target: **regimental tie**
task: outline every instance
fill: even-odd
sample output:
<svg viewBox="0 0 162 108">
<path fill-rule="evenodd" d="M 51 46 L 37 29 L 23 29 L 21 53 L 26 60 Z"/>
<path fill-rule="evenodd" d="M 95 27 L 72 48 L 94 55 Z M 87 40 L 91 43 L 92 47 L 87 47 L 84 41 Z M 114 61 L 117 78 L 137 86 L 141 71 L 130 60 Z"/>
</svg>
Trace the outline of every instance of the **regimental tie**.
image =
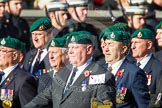
<svg viewBox="0 0 162 108">
<path fill-rule="evenodd" d="M 110 66 L 106 69 L 111 72 L 112 71 L 112 67 Z"/>
<path fill-rule="evenodd" d="M 43 52 L 43 51 L 38 49 L 37 56 L 34 66 L 33 71 L 34 76 L 35 74 L 39 68 L 40 58 L 41 60 L 41 55 Z"/>
<path fill-rule="evenodd" d="M 70 78 L 67 85 L 66 86 L 64 90 L 63 96 L 64 95 L 69 91 L 70 87 L 72 84 L 76 74 L 76 72 L 79 70 L 75 67 L 74 67 Z"/>
<path fill-rule="evenodd" d="M 136 66 L 140 67 L 141 63 L 139 61 L 138 63 L 137 61 Z"/>
</svg>

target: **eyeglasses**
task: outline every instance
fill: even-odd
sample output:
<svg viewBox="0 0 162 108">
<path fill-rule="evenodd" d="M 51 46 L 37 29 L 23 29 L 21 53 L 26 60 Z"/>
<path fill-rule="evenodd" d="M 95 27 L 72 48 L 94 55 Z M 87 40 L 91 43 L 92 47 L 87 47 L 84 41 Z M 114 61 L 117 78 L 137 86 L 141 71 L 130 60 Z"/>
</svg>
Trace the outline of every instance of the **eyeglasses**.
<svg viewBox="0 0 162 108">
<path fill-rule="evenodd" d="M 10 52 L 14 52 L 16 50 L 12 50 L 0 49 L 0 53 L 2 54 L 6 54 Z"/>
</svg>

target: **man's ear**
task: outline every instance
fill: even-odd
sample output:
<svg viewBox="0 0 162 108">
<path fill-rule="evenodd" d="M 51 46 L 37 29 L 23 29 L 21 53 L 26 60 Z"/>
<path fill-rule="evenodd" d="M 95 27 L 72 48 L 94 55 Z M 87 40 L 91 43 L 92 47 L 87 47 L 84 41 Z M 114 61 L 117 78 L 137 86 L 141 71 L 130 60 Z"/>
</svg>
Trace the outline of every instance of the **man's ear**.
<svg viewBox="0 0 162 108">
<path fill-rule="evenodd" d="M 93 51 L 93 45 L 87 45 L 86 52 L 87 50 L 87 54 L 91 54 Z"/>
<path fill-rule="evenodd" d="M 128 48 L 129 47 L 125 45 L 121 47 L 123 48 L 122 49 L 121 54 L 123 54 L 127 52 Z"/>
<path fill-rule="evenodd" d="M 15 52 L 13 52 L 12 56 L 14 61 L 15 60 L 18 58 L 18 54 Z"/>
<path fill-rule="evenodd" d="M 147 44 L 147 49 L 151 49 L 153 46 L 153 42 L 152 41 L 148 41 Z"/>
</svg>

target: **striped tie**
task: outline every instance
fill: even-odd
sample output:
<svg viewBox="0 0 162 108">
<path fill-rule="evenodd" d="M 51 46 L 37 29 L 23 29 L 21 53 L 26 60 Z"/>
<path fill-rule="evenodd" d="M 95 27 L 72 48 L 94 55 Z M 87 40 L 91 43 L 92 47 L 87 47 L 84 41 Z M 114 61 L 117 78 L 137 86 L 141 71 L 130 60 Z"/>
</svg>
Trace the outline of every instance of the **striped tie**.
<svg viewBox="0 0 162 108">
<path fill-rule="evenodd" d="M 63 96 L 64 95 L 68 92 L 68 91 L 70 88 L 70 87 L 72 84 L 77 71 L 79 70 L 75 67 L 74 66 L 73 71 L 72 73 L 69 81 L 65 88 Z"/>
<path fill-rule="evenodd" d="M 138 62 L 135 64 L 139 67 L 141 64 L 142 63 Z"/>
</svg>

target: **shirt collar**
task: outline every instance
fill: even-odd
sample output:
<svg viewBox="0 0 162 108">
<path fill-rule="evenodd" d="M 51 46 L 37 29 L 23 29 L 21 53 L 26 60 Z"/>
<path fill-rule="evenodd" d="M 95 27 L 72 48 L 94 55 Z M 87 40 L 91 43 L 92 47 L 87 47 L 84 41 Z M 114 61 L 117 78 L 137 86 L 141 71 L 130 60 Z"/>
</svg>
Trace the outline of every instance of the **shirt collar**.
<svg viewBox="0 0 162 108">
<path fill-rule="evenodd" d="M 81 66 L 77 67 L 78 70 L 82 69 L 86 69 L 84 68 L 87 67 L 90 63 L 92 61 L 92 57 L 91 57 L 85 62 L 87 63 L 85 63 Z"/>
<path fill-rule="evenodd" d="M 115 63 L 110 67 L 112 67 L 112 71 L 113 75 L 117 75 L 116 74 L 124 60 L 125 60 L 126 57 L 123 57 L 123 58 Z"/>
<path fill-rule="evenodd" d="M 143 69 L 150 59 L 152 55 L 152 53 L 151 53 L 146 57 L 141 60 L 142 61 L 138 61 L 136 62 L 140 62 L 141 65 L 139 66 L 142 70 Z"/>
</svg>

